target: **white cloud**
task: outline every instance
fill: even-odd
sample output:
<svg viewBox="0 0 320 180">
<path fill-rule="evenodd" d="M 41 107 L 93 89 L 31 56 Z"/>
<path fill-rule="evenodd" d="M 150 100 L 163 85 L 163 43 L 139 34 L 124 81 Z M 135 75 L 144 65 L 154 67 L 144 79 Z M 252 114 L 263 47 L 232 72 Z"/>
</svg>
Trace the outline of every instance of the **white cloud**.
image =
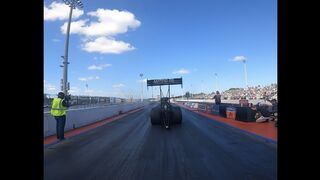
<svg viewBox="0 0 320 180">
<path fill-rule="evenodd" d="M 177 71 L 174 71 L 173 74 L 186 74 L 190 73 L 190 71 L 186 69 L 183 68 Z"/>
<path fill-rule="evenodd" d="M 71 23 L 70 33 L 73 34 L 85 35 L 82 39 L 82 50 L 92 53 L 96 52 L 98 53 L 105 54 L 109 53 L 114 54 L 118 54 L 136 49 L 131 44 L 121 41 L 115 40 L 114 36 L 128 32 L 129 29 L 134 29 L 140 26 L 141 22 L 135 18 L 134 14 L 130 12 L 126 11 L 121 11 L 114 9 L 113 10 L 107 9 L 96 9 L 98 10 L 87 13 L 87 15 L 92 17 L 97 20 L 87 19 L 82 19 Z M 67 28 L 67 21 L 60 28 L 61 32 L 65 35 Z"/>
<path fill-rule="evenodd" d="M 67 20 L 69 15 L 70 7 L 66 5 L 63 3 L 52 2 L 49 6 L 49 7 L 44 6 L 44 20 L 47 21 L 63 20 Z M 74 9 L 72 14 L 72 18 L 75 19 L 79 17 L 84 14 L 83 10 L 80 10 L 76 8 L 77 9 Z"/>
<path fill-rule="evenodd" d="M 44 80 L 44 92 L 49 93 L 53 93 L 57 92 L 57 89 L 55 85 L 49 83 Z"/>
<path fill-rule="evenodd" d="M 53 85 L 48 85 L 47 90 L 50 91 L 56 91 L 56 87 Z"/>
<path fill-rule="evenodd" d="M 136 28 L 140 26 L 141 22 L 134 18 L 136 17 L 131 12 L 125 11 L 119 11 L 115 9 L 114 10 L 106 9 L 98 9 L 98 10 L 91 12 L 88 13 L 88 15 L 98 18 L 98 22 L 95 22 L 91 23 L 86 32 L 87 35 L 94 36 L 107 36 L 114 35 L 127 32 L 129 28 Z"/>
<path fill-rule="evenodd" d="M 242 61 L 242 62 L 247 60 L 247 58 L 243 56 L 236 56 L 231 60 L 234 61 Z"/>
<path fill-rule="evenodd" d="M 100 65 L 92 65 L 88 67 L 88 70 L 101 70 L 107 67 L 113 66 L 110 64 L 102 64 Z"/>
<path fill-rule="evenodd" d="M 87 18 L 86 20 L 80 20 L 71 22 L 70 29 L 70 34 L 85 34 L 83 33 L 85 26 L 86 22 L 88 22 Z M 65 22 L 60 28 L 61 32 L 66 35 L 67 29 L 68 22 Z"/>
<path fill-rule="evenodd" d="M 81 81 L 86 81 L 93 80 L 97 80 L 101 78 L 98 76 L 91 76 L 89 77 L 82 77 L 78 79 Z"/>
<path fill-rule="evenodd" d="M 116 40 L 104 37 L 100 37 L 92 41 L 89 41 L 85 42 L 82 48 L 84 50 L 88 52 L 96 52 L 104 54 L 109 53 L 115 54 L 119 54 L 126 51 L 134 50 L 135 48 L 128 43 L 126 43 L 122 41 L 116 41 Z"/>
<path fill-rule="evenodd" d="M 80 92 L 80 88 L 76 87 L 70 87 L 69 93 L 74 93 L 79 94 Z"/>
<path fill-rule="evenodd" d="M 53 42 L 60 42 L 62 40 L 58 39 L 52 39 Z"/>
<path fill-rule="evenodd" d="M 121 84 L 117 84 L 111 86 L 114 88 L 120 88 L 125 87 L 125 85 L 120 83 Z"/>
<path fill-rule="evenodd" d="M 87 24 L 88 20 L 81 20 L 71 23 L 71 27 L 70 32 L 72 33 L 81 34 L 87 36 L 94 36 L 98 37 L 103 36 L 114 36 L 118 34 L 125 33 L 131 28 L 134 29 L 140 26 L 141 22 L 136 19 L 134 15 L 130 12 L 126 11 L 113 10 L 107 9 L 98 9 L 86 14 L 92 17 L 96 17 L 98 21 L 92 21 Z M 61 27 L 61 31 L 66 34 L 67 22 Z"/>
<path fill-rule="evenodd" d="M 87 93 L 91 93 L 96 92 L 92 89 L 87 89 L 83 92 Z"/>
<path fill-rule="evenodd" d="M 80 81 L 87 81 L 87 78 L 83 77 L 84 78 L 79 78 Z"/>
</svg>

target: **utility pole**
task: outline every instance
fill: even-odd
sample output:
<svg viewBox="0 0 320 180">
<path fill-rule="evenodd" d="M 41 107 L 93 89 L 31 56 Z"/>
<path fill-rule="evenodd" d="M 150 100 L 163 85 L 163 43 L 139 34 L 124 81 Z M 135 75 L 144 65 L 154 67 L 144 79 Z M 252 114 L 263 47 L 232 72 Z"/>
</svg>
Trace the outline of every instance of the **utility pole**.
<svg viewBox="0 0 320 180">
<path fill-rule="evenodd" d="M 88 88 L 88 84 L 86 82 L 86 88 L 88 96 L 90 96 Z"/>
<path fill-rule="evenodd" d="M 215 75 L 216 81 L 216 91 L 218 91 L 218 74 L 217 73 L 213 74 Z"/>
<path fill-rule="evenodd" d="M 142 80 L 143 75 L 144 74 L 140 73 L 141 81 L 141 102 L 143 102 L 143 78 Z"/>
<path fill-rule="evenodd" d="M 244 70 L 245 80 L 246 88 L 248 88 L 247 74 L 246 61 L 247 60 L 243 60 L 244 66 Z"/>
</svg>

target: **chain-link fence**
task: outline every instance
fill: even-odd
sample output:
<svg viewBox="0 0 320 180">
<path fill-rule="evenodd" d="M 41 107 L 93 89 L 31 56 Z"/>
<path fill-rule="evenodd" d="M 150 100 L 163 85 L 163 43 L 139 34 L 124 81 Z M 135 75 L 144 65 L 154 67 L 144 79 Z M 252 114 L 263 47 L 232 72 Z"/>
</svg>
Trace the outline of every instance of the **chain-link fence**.
<svg viewBox="0 0 320 180">
<path fill-rule="evenodd" d="M 125 103 L 132 103 L 137 101 L 139 100 L 133 99 L 129 99 L 113 97 L 109 97 L 89 96 L 72 96 L 71 94 L 70 98 L 69 103 L 71 107 L 75 107 L 75 106 L 79 107 L 79 106 L 83 107 L 92 106 L 107 105 Z M 44 108 L 51 108 L 51 105 L 53 98 L 57 97 L 57 95 L 48 94 L 44 94 L 44 100 L 43 102 Z"/>
</svg>

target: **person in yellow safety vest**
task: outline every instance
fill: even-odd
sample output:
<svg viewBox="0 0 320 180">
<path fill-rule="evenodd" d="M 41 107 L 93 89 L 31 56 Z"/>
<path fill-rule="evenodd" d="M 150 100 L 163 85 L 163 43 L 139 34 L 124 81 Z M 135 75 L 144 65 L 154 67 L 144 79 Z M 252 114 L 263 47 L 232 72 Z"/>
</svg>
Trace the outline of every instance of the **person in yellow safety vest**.
<svg viewBox="0 0 320 180">
<path fill-rule="evenodd" d="M 64 135 L 64 131 L 66 120 L 66 111 L 68 106 L 69 108 L 68 102 L 65 98 L 65 94 L 63 92 L 59 92 L 58 95 L 58 97 L 53 99 L 51 109 L 51 114 L 56 120 L 56 131 L 57 139 L 59 139 L 61 141 L 65 139 Z"/>
</svg>

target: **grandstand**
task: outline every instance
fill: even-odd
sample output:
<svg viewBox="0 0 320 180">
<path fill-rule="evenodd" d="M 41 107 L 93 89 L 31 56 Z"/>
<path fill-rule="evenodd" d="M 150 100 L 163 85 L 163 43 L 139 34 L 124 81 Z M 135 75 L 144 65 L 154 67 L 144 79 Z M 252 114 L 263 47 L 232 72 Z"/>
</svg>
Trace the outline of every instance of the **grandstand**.
<svg viewBox="0 0 320 180">
<path fill-rule="evenodd" d="M 225 91 L 220 92 L 221 96 L 222 94 L 222 99 L 227 100 L 238 100 L 244 97 L 249 100 L 258 100 L 266 98 L 267 99 L 277 99 L 277 84 L 269 84 L 271 85 L 261 86 L 260 85 L 256 86 L 248 87 L 247 89 L 241 88 L 231 88 Z M 192 94 L 192 92 L 189 98 L 190 99 L 211 99 L 215 96 L 215 92 L 209 93 L 208 94 L 201 92 L 203 93 Z"/>
</svg>

